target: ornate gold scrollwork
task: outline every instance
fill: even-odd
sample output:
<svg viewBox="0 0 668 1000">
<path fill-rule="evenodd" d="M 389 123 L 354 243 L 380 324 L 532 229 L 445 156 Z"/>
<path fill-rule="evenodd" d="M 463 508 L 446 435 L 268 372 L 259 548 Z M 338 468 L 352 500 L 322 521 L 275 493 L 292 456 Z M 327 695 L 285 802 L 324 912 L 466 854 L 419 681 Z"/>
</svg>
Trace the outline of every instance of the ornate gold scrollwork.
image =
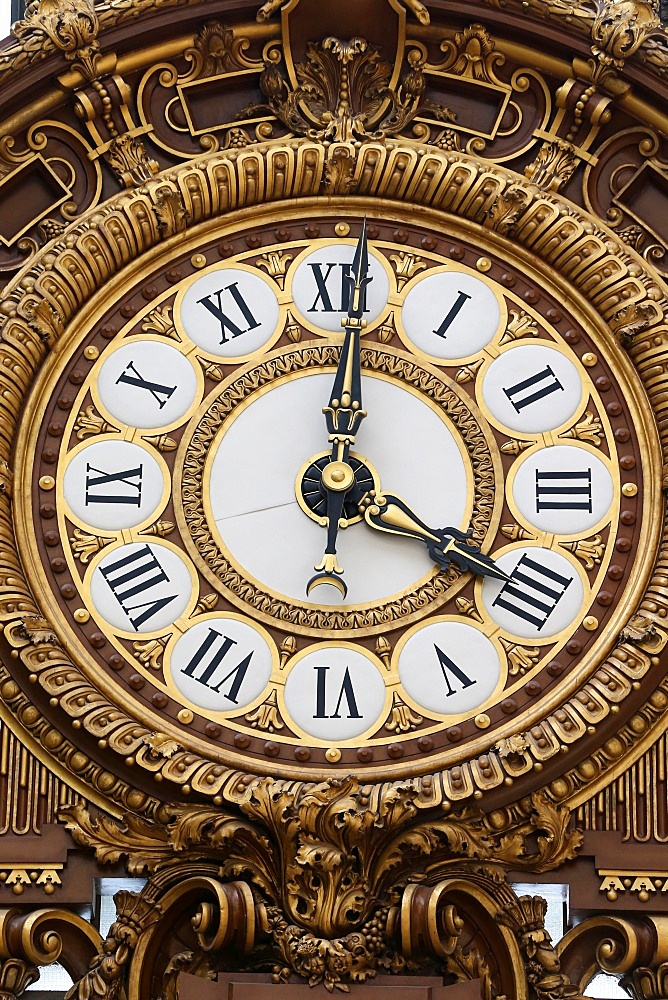
<svg viewBox="0 0 668 1000">
<path fill-rule="evenodd" d="M 12 1000 L 39 978 L 39 967 L 59 961 L 74 980 L 82 977 L 101 943 L 100 935 L 90 923 L 74 913 L 57 909 L 45 909 L 27 912 L 16 909 L 1 909 L 0 914 L 0 996 L 5 1000 Z"/>
<path fill-rule="evenodd" d="M 107 966 L 119 980 L 126 975 L 124 967 L 156 951 L 153 934 L 168 934 L 175 921 L 190 915 L 199 946 L 215 960 L 232 951 L 241 967 L 255 940 L 263 938 L 280 966 L 328 987 L 368 978 L 378 969 L 418 968 L 426 961 L 455 957 L 463 924 L 482 928 L 512 957 L 489 971 L 510 987 L 508 976 L 520 976 L 522 968 L 512 936 L 498 928 L 499 914 L 506 914 L 500 923 L 543 935 L 539 962 L 547 968 L 549 947 L 538 902 L 530 928 L 522 923 L 523 910 L 503 878 L 501 864 L 534 871 L 550 869 L 575 854 L 582 836 L 567 829 L 568 813 L 535 795 L 528 813 L 490 819 L 475 811 L 419 817 L 427 804 L 414 784 L 394 785 L 393 795 L 379 798 L 354 779 L 317 786 L 257 779 L 237 786 L 236 804 L 246 818 L 221 809 L 175 805 L 168 807 L 169 823 L 158 827 L 130 815 L 123 824 L 102 816 L 96 819 L 81 805 L 65 812 L 68 827 L 78 843 L 94 848 L 100 863 L 126 858 L 130 871 L 152 873 L 141 895 L 120 894 L 118 919 L 86 978 L 69 995 L 87 998 L 95 977 Z M 435 888 L 427 885 L 436 872 L 443 876 Z M 518 986 L 517 997 L 527 996 L 525 987 Z M 124 940 L 130 950 L 118 951 Z"/>
<path fill-rule="evenodd" d="M 666 994 L 668 963 L 665 958 L 668 945 L 668 923 L 665 916 L 654 915 L 642 916 L 631 915 L 624 919 L 600 915 L 587 918 L 568 932 L 556 947 L 562 966 L 573 982 L 578 983 L 583 990 L 598 971 L 622 977 L 621 984 L 634 1000 L 661 1000 Z"/>
</svg>

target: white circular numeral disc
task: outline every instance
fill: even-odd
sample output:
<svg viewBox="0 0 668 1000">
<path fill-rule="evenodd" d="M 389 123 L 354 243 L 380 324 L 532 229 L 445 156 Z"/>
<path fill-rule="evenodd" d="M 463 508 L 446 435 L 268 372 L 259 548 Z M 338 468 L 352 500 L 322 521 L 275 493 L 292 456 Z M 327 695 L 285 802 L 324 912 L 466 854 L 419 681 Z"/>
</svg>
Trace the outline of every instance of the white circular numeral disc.
<svg viewBox="0 0 668 1000">
<path fill-rule="evenodd" d="M 65 472 L 63 484 L 65 499 L 72 513 L 83 522 L 93 528 L 111 531 L 131 528 L 149 518 L 159 506 L 165 486 L 161 466 L 144 447 L 118 439 L 94 442 L 81 449 L 69 462 Z"/>
<path fill-rule="evenodd" d="M 242 709 L 251 703 L 264 691 L 272 672 L 272 653 L 266 639 L 254 628 L 233 618 L 219 616 L 194 625 L 179 638 L 171 652 L 170 665 L 172 679 L 179 692 L 193 703 L 207 710 L 225 712 Z"/>
<path fill-rule="evenodd" d="M 351 647 L 335 646 L 322 646 L 309 652 L 293 666 L 286 683 L 284 696 L 286 708 L 297 726 L 310 735 L 321 740 L 337 742 L 353 739 L 367 730 L 380 720 L 385 702 L 385 685 L 377 667 L 364 653 Z"/>
<path fill-rule="evenodd" d="M 197 393 L 197 376 L 191 363 L 175 348 L 157 341 L 140 340 L 127 343 L 111 354 L 101 366 L 97 383 L 100 401 L 111 416 L 125 424 L 142 429 L 158 428 L 175 423 L 185 415 L 193 403 Z"/>
<path fill-rule="evenodd" d="M 526 521 L 543 531 L 565 535 L 582 533 L 597 524 L 607 513 L 612 503 L 614 492 L 612 477 L 606 465 L 597 457 L 585 449 L 574 445 L 549 447 L 527 457 L 518 468 L 513 484 L 513 498 L 520 514 Z"/>
<path fill-rule="evenodd" d="M 524 638 L 538 639 L 551 637 L 572 624 L 580 613 L 584 595 L 583 583 L 576 569 L 565 556 L 551 550 L 536 546 L 525 546 L 508 551 L 495 559 L 497 566 L 512 578 L 506 583 L 490 578 L 485 579 L 482 586 L 482 601 L 491 619 L 505 631 Z"/>
<path fill-rule="evenodd" d="M 334 332 L 342 332 L 341 319 L 347 316 L 350 285 L 345 276 L 349 273 L 355 250 L 354 245 L 342 243 L 319 247 L 305 257 L 296 267 L 292 281 L 292 294 L 296 309 L 307 322 L 323 330 Z M 366 305 L 364 316 L 368 324 L 377 319 L 386 306 L 389 293 L 389 281 L 385 270 L 379 259 L 370 250 L 368 275 L 373 279 L 365 286 Z"/>
<path fill-rule="evenodd" d="M 427 712 L 456 715 L 471 712 L 488 700 L 497 687 L 501 674 L 501 661 L 494 644 L 475 627 L 459 622 L 440 621 L 421 628 L 408 638 L 399 655 L 398 670 L 402 685 L 408 695 Z"/>
<path fill-rule="evenodd" d="M 151 632 L 170 626 L 185 610 L 190 600 L 193 584 L 188 566 L 180 556 L 170 548 L 154 543 L 137 542 L 121 546 L 104 556 L 91 576 L 91 596 L 96 610 L 113 627 L 129 632 Z"/>
<path fill-rule="evenodd" d="M 274 336 L 279 318 L 279 305 L 273 288 L 262 277 L 239 268 L 222 268 L 201 276 L 190 285 L 184 295 L 180 307 L 180 321 L 187 336 L 197 345 L 212 355 L 228 358 L 245 356 L 262 348 Z"/>
<path fill-rule="evenodd" d="M 510 430 L 525 434 L 543 433 L 557 428 L 574 415 L 581 403 L 583 392 L 581 376 L 573 362 L 551 346 L 535 344 L 521 344 L 506 351 L 492 362 L 484 377 L 481 390 L 483 399 L 494 420 Z"/>
<path fill-rule="evenodd" d="M 402 310 L 402 322 L 407 335 L 416 348 L 437 359 L 450 360 L 464 358 L 477 353 L 489 344 L 497 332 L 501 315 L 499 302 L 490 287 L 481 279 L 463 272 L 452 271 L 429 274 L 419 280 L 407 295 Z"/>
</svg>

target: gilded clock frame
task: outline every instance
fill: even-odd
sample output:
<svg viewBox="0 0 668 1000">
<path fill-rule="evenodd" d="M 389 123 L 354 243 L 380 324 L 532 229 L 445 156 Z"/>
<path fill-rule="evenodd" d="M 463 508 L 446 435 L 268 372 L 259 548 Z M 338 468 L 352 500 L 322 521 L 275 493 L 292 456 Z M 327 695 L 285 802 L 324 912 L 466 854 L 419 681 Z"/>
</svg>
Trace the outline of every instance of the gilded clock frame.
<svg viewBox="0 0 668 1000">
<path fill-rule="evenodd" d="M 538 281 L 546 281 L 545 266 L 551 267 L 554 285 L 565 298 L 578 301 L 581 318 L 604 340 L 612 337 L 628 351 L 628 361 L 619 345 L 614 348 L 616 364 L 629 375 L 634 366 L 646 390 L 635 402 L 645 427 L 645 503 L 648 510 L 659 507 L 664 466 L 668 424 L 661 411 L 664 380 L 655 378 L 656 365 L 668 357 L 667 304 L 663 289 L 637 254 L 557 195 L 543 193 L 501 168 L 457 152 L 442 153 L 405 140 L 366 144 L 336 143 L 326 146 L 305 139 L 263 144 L 251 150 L 216 153 L 176 168 L 136 190 L 120 194 L 72 226 L 37 255 L 28 273 L 8 288 L 4 318 L 0 322 L 4 358 L 0 373 L 0 460 L 6 470 L 0 502 L 0 532 L 6 553 L 0 598 L 0 613 L 6 635 L 28 672 L 73 723 L 152 774 L 222 803 L 229 796 L 239 774 L 214 765 L 197 745 L 157 759 L 149 743 L 165 721 L 155 716 L 155 730 L 138 723 L 66 659 L 33 597 L 13 541 L 10 505 L 12 442 L 20 410 L 46 352 L 54 348 L 72 320 L 89 328 L 104 310 L 100 289 L 113 287 L 130 263 L 138 282 L 170 246 L 183 250 L 184 236 L 200 243 L 212 232 L 240 227 L 252 217 L 254 204 L 295 198 L 306 213 L 324 208 L 318 192 L 328 193 L 327 214 L 353 210 L 400 220 L 409 202 L 425 223 L 447 222 L 448 228 L 508 256 Z M 604 700 L 606 717 L 615 714 L 655 664 L 666 641 L 668 541 L 660 544 L 655 571 L 647 564 L 625 606 L 620 639 L 618 620 L 603 644 L 609 655 L 564 681 L 542 707 L 542 717 L 530 731 L 518 733 L 516 721 L 503 727 L 493 748 L 484 733 L 467 745 L 448 751 L 449 766 L 423 787 L 424 806 L 479 796 L 522 779 L 537 784 L 544 763 L 593 732 L 584 705 L 594 670 L 597 701 Z M 330 168 L 343 158 L 356 187 L 354 195 L 341 195 Z M 302 778 L 300 767 L 265 762 L 264 773 L 283 778 Z M 599 778 L 605 758 L 592 752 L 581 787 Z M 641 545 L 655 552 L 661 524 L 645 527 Z M 250 764 L 242 754 L 229 753 L 229 764 L 243 773 Z M 391 780 L 393 773 L 381 765 L 369 772 L 369 780 Z M 667 703 L 653 692 L 654 715 L 658 718 Z M 406 764 L 401 770 L 406 778 L 425 769 Z M 321 778 L 336 777 L 335 767 L 323 771 Z M 114 722 L 107 720 L 105 706 L 114 711 Z M 482 769 L 479 757 L 494 763 Z"/>
</svg>

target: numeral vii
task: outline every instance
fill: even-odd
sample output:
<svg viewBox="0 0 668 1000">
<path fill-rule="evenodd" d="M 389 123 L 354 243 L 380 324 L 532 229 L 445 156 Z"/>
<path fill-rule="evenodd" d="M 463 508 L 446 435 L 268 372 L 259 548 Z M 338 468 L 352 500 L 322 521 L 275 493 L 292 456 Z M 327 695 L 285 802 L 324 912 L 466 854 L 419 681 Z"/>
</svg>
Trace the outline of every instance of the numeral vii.
<svg viewBox="0 0 668 1000">
<path fill-rule="evenodd" d="M 183 674 L 192 678 L 209 689 L 218 693 L 223 685 L 229 680 L 231 683 L 228 691 L 223 693 L 226 699 L 236 704 L 241 686 L 249 668 L 253 655 L 252 650 L 214 684 L 214 675 L 233 646 L 237 645 L 236 641 L 210 627 L 208 634 L 183 670 Z M 202 671 L 197 676 L 196 671 L 201 667 Z"/>
</svg>

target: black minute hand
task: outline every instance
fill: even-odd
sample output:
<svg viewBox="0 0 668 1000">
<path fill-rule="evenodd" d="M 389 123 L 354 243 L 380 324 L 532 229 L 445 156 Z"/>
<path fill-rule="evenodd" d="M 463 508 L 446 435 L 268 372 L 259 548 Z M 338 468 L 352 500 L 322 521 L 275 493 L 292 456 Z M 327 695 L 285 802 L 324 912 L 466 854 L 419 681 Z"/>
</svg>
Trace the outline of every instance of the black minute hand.
<svg viewBox="0 0 668 1000">
<path fill-rule="evenodd" d="M 324 467 L 322 474 L 322 487 L 326 495 L 328 528 L 326 549 L 321 563 L 315 566 L 316 573 L 309 581 L 306 589 L 308 595 L 317 586 L 325 583 L 335 586 L 345 598 L 348 589 L 342 578 L 343 569 L 337 564 L 336 547 L 340 519 L 342 515 L 345 497 L 355 483 L 354 472 L 349 463 L 349 453 L 360 425 L 366 414 L 362 407 L 360 351 L 360 333 L 366 324 L 363 318 L 366 286 L 371 279 L 368 275 L 367 225 L 364 219 L 350 272 L 347 276 L 349 284 L 349 301 L 347 318 L 341 322 L 346 330 L 328 407 L 323 408 L 332 449 L 330 462 Z"/>
</svg>

